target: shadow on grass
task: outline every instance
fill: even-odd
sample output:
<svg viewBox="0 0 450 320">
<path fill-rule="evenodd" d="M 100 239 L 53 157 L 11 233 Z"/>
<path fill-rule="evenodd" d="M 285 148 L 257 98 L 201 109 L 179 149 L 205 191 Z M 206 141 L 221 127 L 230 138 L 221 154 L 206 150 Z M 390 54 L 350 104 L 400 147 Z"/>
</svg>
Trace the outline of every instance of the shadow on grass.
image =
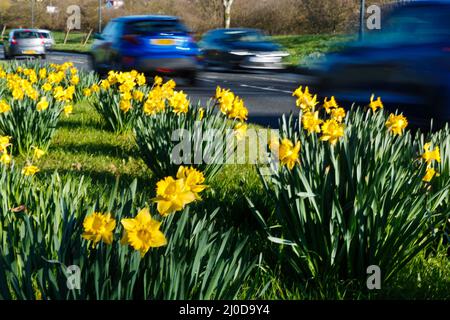
<svg viewBox="0 0 450 320">
<path fill-rule="evenodd" d="M 61 151 L 65 153 L 75 153 L 77 154 L 84 153 L 89 155 L 102 156 L 102 157 L 109 156 L 120 158 L 137 157 L 139 156 L 137 147 L 133 144 L 128 147 L 106 143 L 98 142 L 85 142 L 80 144 L 76 143 L 64 142 L 66 143 L 58 145 L 56 144 L 51 146 L 50 151 Z"/>
<path fill-rule="evenodd" d="M 66 129 L 80 129 L 80 128 L 93 130 L 98 131 L 100 130 L 108 132 L 112 132 L 113 131 L 109 131 L 104 123 L 102 123 L 91 121 L 84 123 L 80 121 L 60 121 L 58 124 L 58 130 L 59 128 Z"/>
<path fill-rule="evenodd" d="M 92 184 L 100 186 L 114 186 L 117 180 L 119 179 L 120 186 L 126 186 L 131 184 L 136 178 L 138 185 L 139 192 L 144 193 L 149 196 L 153 196 L 155 192 L 155 179 L 150 176 L 143 175 L 141 176 L 137 176 L 132 174 L 122 173 L 115 173 L 106 171 L 66 169 L 42 169 L 40 173 L 41 178 L 45 178 L 57 172 L 60 176 L 70 176 L 75 179 L 83 177 L 89 180 Z"/>
</svg>

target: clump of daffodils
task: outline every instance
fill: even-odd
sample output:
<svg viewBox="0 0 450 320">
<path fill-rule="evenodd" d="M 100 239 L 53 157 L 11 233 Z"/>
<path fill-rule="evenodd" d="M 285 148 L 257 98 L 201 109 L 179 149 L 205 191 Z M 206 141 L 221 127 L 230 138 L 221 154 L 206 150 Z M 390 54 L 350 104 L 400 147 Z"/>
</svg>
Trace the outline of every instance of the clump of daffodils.
<svg viewBox="0 0 450 320">
<path fill-rule="evenodd" d="M 425 160 L 425 162 L 427 166 L 425 177 L 424 175 L 423 180 L 425 182 L 431 182 L 434 176 L 438 176 L 439 175 L 433 167 L 434 162 L 436 162 L 440 163 L 441 161 L 440 151 L 439 146 L 436 146 L 432 151 L 431 148 L 431 142 L 424 144 L 424 152 L 421 157 L 424 162 Z"/>
<path fill-rule="evenodd" d="M 339 106 L 334 96 L 329 99 L 325 98 L 321 108 L 316 108 L 318 104 L 317 95 L 313 95 L 306 86 L 304 90 L 302 86 L 293 92 L 293 96 L 297 97 L 296 105 L 302 110 L 301 119 L 301 123 L 304 130 L 305 130 L 310 134 L 316 133 L 321 134 L 320 141 L 328 141 L 331 145 L 335 145 L 345 134 L 345 126 L 343 122 L 346 116 L 346 112 L 345 109 Z M 330 118 L 328 119 L 322 119 L 320 116 L 320 110 L 324 110 L 323 115 Z"/>
<path fill-rule="evenodd" d="M 5 164 L 3 165 L 8 165 L 10 164 L 12 160 L 11 154 L 12 153 L 8 152 L 8 147 L 9 149 L 11 145 L 10 141 L 10 137 L 6 136 L 0 136 L 0 163 Z"/>
<path fill-rule="evenodd" d="M 176 178 L 169 176 L 161 180 L 157 184 L 156 192 L 157 196 L 153 199 L 157 204 L 157 210 L 162 216 L 166 216 L 172 213 L 183 210 L 185 206 L 197 200 L 201 200 L 200 193 L 208 186 L 204 185 L 205 179 L 203 173 L 192 167 L 188 168 L 183 166 L 180 166 L 177 173 Z"/>
<path fill-rule="evenodd" d="M 218 86 L 216 89 L 216 93 L 215 97 L 217 101 L 220 111 L 230 119 L 238 120 L 242 122 L 247 120 L 248 116 L 248 110 L 245 105 L 243 100 L 228 89 L 223 89 Z"/>
</svg>

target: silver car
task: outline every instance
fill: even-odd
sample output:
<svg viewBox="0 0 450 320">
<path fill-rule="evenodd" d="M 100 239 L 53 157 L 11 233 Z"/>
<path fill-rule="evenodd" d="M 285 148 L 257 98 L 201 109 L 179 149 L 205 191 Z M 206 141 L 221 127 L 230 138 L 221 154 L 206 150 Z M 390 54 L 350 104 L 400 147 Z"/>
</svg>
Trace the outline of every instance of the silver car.
<svg viewBox="0 0 450 320">
<path fill-rule="evenodd" d="M 51 32 L 49 30 L 39 29 L 38 28 L 38 33 L 43 37 L 45 49 L 48 50 L 50 50 L 55 44 L 55 42 Z"/>
<path fill-rule="evenodd" d="M 5 59 L 13 58 L 19 56 L 30 56 L 39 57 L 45 59 L 46 52 L 44 39 L 37 30 L 33 29 L 15 29 L 10 32 L 8 38 L 4 42 L 4 51 Z"/>
</svg>

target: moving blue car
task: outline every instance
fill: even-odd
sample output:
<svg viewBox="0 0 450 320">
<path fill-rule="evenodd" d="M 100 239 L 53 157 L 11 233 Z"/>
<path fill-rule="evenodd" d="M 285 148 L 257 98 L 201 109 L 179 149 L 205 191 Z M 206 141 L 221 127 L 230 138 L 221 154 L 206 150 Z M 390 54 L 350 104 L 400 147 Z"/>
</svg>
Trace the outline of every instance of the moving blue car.
<svg viewBox="0 0 450 320">
<path fill-rule="evenodd" d="M 350 44 L 341 52 L 329 55 L 319 73 L 319 83 L 316 89 L 323 96 L 335 96 L 337 101 L 348 107 L 354 102 L 362 106 L 367 105 L 372 93 L 381 97 L 385 107 L 393 112 L 397 109 L 407 117 L 411 125 L 428 129 L 432 119 L 434 128 L 439 128 L 450 120 L 450 1 L 435 0 L 400 2 L 387 16 L 383 17 L 381 30 L 369 32 L 363 42 Z"/>
<path fill-rule="evenodd" d="M 151 75 L 158 74 L 162 75 L 179 76 L 186 78 L 193 84 L 196 78 L 198 53 L 198 48 L 187 27 L 176 17 L 168 16 L 151 15 L 147 16 L 129 16 L 116 18 L 109 22 L 101 34 L 96 34 L 91 51 L 92 65 L 94 70 L 103 75 L 110 70 L 124 71 L 135 70 Z"/>
</svg>

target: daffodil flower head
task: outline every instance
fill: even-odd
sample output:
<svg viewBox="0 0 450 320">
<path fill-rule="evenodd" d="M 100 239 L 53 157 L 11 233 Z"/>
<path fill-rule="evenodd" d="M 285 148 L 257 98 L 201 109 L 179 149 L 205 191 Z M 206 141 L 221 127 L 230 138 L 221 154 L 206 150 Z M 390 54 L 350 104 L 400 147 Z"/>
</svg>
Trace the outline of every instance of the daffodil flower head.
<svg viewBox="0 0 450 320">
<path fill-rule="evenodd" d="M 122 244 L 128 244 L 136 250 L 139 251 L 142 257 L 153 247 L 160 247 L 166 245 L 167 241 L 164 235 L 160 230 L 161 222 L 158 221 L 152 218 L 147 207 L 139 212 L 135 218 L 131 219 L 122 219 L 121 223 L 124 228 L 124 232 L 121 241 Z"/>
<path fill-rule="evenodd" d="M 106 244 L 111 244 L 113 240 L 113 232 L 116 226 L 116 222 L 109 213 L 106 214 L 95 212 L 85 218 L 83 224 L 84 232 L 81 236 L 88 241 L 92 241 L 92 247 L 95 247 L 98 242 L 102 241 Z"/>
</svg>

